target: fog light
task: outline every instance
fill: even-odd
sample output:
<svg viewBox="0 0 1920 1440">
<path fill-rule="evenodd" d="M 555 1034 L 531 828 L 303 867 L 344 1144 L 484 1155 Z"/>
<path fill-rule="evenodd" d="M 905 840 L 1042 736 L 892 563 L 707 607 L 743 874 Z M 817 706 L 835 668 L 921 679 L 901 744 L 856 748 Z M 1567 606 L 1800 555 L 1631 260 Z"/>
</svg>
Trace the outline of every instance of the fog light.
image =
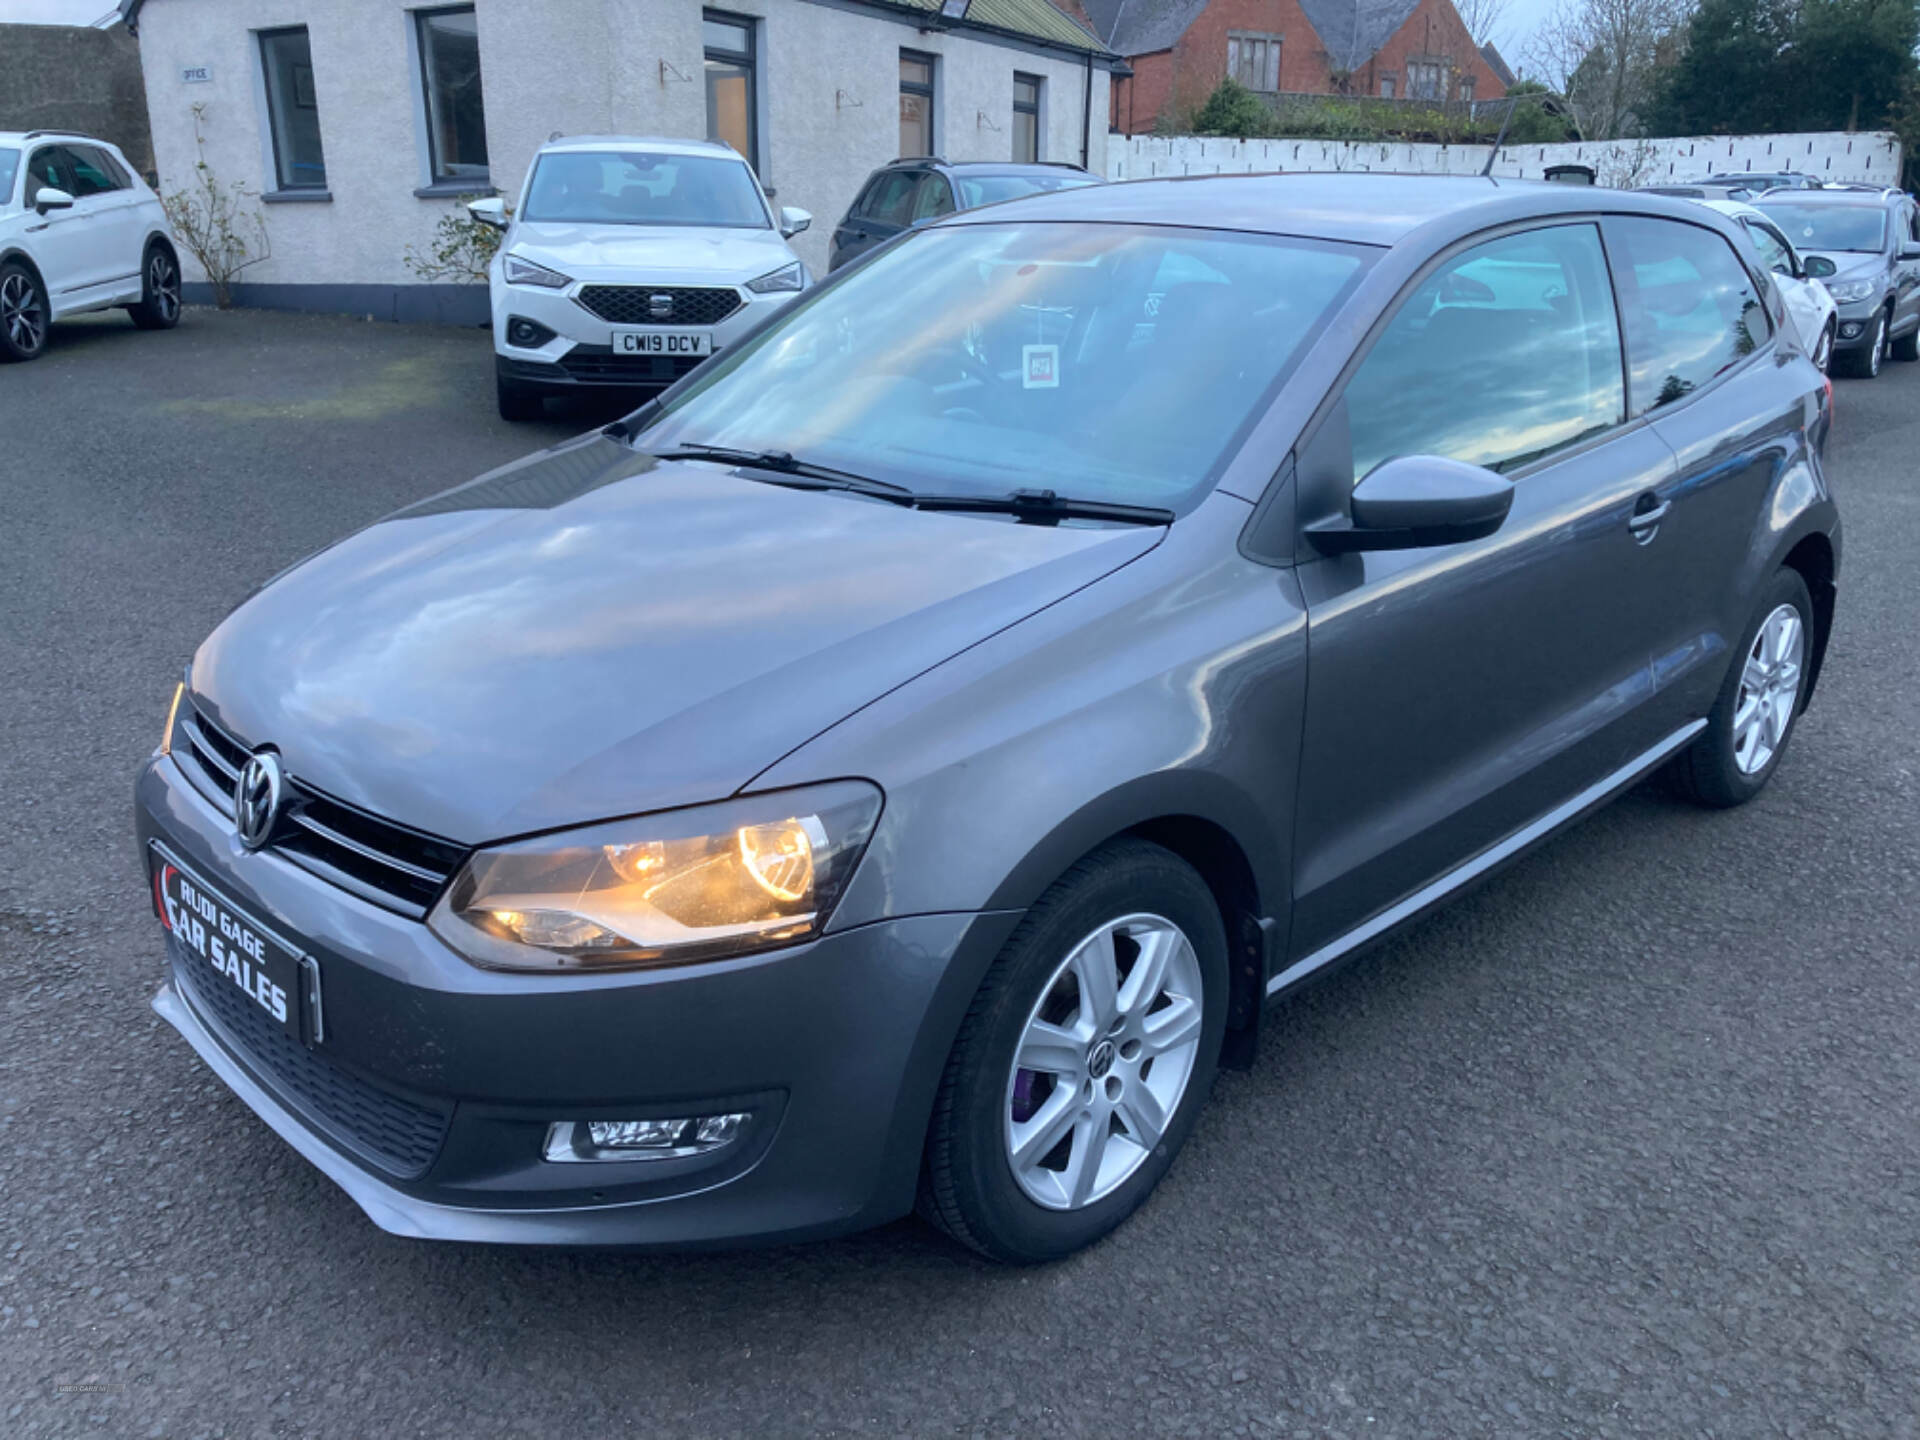
<svg viewBox="0 0 1920 1440">
<path fill-rule="evenodd" d="M 510 344 L 523 348 L 538 348 L 554 338 L 555 332 L 542 324 L 523 317 L 512 316 L 507 323 L 507 337 Z"/>
<path fill-rule="evenodd" d="M 548 1160 L 557 1162 L 678 1158 L 709 1153 L 736 1141 L 749 1119 L 751 1112 L 731 1112 L 712 1115 L 674 1118 L 556 1123 L 550 1127 L 543 1155 Z"/>
<path fill-rule="evenodd" d="M 1841 325 L 1839 333 L 1842 339 L 1850 340 L 1857 338 L 1863 331 L 1865 322 L 1851 321 Z"/>
</svg>

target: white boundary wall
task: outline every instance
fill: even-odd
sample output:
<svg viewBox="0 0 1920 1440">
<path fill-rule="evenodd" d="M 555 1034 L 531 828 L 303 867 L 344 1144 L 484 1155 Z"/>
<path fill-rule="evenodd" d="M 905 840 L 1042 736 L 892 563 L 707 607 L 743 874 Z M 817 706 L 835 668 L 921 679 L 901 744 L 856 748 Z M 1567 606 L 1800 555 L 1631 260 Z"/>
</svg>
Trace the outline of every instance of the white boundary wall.
<svg viewBox="0 0 1920 1440">
<path fill-rule="evenodd" d="M 1810 173 L 1823 180 L 1898 185 L 1901 172 L 1901 145 L 1887 132 L 1826 132 L 1728 137 L 1701 137 L 1511 146 L 1501 148 L 1490 173 L 1501 178 L 1542 178 L 1547 166 L 1570 163 L 1593 166 L 1600 184 L 1623 187 L 1674 182 L 1731 171 L 1788 171 Z M 1242 141 L 1220 138 L 1111 135 L 1106 149 L 1108 177 L 1114 180 L 1202 174 L 1316 171 L 1376 171 L 1419 174 L 1479 174 L 1486 163 L 1489 146 L 1276 139 Z"/>
</svg>

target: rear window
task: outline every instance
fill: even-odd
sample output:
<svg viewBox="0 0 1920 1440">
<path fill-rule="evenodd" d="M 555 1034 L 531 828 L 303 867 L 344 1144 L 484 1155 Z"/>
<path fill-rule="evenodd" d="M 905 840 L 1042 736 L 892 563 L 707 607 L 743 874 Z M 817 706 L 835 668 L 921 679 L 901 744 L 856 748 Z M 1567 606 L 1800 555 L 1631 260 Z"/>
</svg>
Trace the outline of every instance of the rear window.
<svg viewBox="0 0 1920 1440">
<path fill-rule="evenodd" d="M 972 209 L 1033 194 L 1078 188 L 1098 182 L 1090 176 L 1069 171 L 1059 174 L 959 175 L 955 177 L 959 190 L 961 209 Z"/>
<path fill-rule="evenodd" d="M 1615 272 L 1624 276 L 1620 299 L 1627 340 L 1632 413 L 1637 415 L 1682 398 L 1736 364 L 1770 337 L 1770 325 L 1750 274 L 1721 236 L 1702 227 L 1662 219 L 1634 217 L 1609 221 L 1608 243 L 1619 248 Z"/>
</svg>

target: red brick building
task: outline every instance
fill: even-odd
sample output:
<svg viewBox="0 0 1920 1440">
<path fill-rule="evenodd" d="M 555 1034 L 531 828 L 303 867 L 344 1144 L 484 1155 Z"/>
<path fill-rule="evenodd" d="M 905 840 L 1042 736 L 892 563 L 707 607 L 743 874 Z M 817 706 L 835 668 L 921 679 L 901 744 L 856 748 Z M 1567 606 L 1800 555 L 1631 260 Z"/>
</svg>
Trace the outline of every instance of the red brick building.
<svg viewBox="0 0 1920 1440">
<path fill-rule="evenodd" d="M 1453 100 L 1495 98 L 1505 94 L 1505 82 L 1471 38 L 1451 0 L 1055 0 L 1063 10 L 1085 21 L 1111 50 L 1127 58 L 1134 76 L 1116 77 L 1111 90 L 1111 127 L 1129 135 L 1151 131 L 1160 115 L 1189 115 L 1229 75 L 1258 93 L 1322 93 Z"/>
</svg>

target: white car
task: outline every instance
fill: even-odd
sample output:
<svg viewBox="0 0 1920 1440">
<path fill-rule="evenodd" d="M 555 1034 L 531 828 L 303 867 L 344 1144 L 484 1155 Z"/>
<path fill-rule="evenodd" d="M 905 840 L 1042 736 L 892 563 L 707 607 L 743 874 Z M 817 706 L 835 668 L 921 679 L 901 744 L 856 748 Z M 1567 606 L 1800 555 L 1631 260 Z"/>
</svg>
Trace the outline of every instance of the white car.
<svg viewBox="0 0 1920 1440">
<path fill-rule="evenodd" d="M 31 361 L 46 349 L 51 321 L 87 311 L 125 306 L 136 326 L 145 329 L 171 329 L 180 316 L 180 268 L 161 202 L 114 145 L 76 133 L 38 131 L 0 132 L 0 360 Z"/>
<path fill-rule="evenodd" d="M 786 241 L 811 225 L 808 212 L 784 207 L 776 215 L 752 170 L 737 152 L 721 142 L 621 137 L 569 137 L 543 145 L 531 166 L 515 211 L 497 197 L 470 203 L 473 217 L 505 231 L 489 272 L 499 411 L 508 421 L 538 418 L 546 397 L 596 386 L 658 390 L 672 383 L 807 288 L 813 279 Z"/>
<path fill-rule="evenodd" d="M 1831 364 L 1837 324 L 1835 303 L 1823 281 L 1809 273 L 1808 267 L 1774 220 L 1754 206 L 1736 201 L 1710 200 L 1703 203 L 1735 220 L 1777 283 L 1794 329 L 1811 359 L 1825 373 Z M 1831 262 L 1821 261 L 1831 275 Z"/>
</svg>

